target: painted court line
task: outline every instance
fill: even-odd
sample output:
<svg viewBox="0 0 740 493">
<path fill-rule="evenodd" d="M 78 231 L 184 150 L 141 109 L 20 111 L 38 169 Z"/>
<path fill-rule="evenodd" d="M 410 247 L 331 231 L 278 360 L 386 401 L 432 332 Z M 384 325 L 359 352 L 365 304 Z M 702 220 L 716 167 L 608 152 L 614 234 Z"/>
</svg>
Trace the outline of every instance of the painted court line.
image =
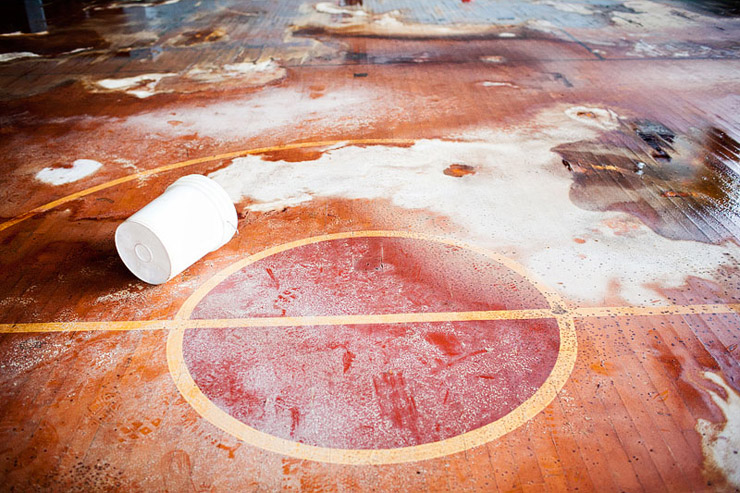
<svg viewBox="0 0 740 493">
<path fill-rule="evenodd" d="M 285 327 L 331 325 L 362 325 L 408 323 L 451 322 L 500 320 L 528 320 L 569 316 L 575 318 L 595 318 L 637 316 L 655 316 L 717 314 L 740 313 L 740 304 L 699 304 L 695 305 L 675 305 L 651 307 L 628 306 L 606 307 L 584 307 L 567 310 L 563 313 L 546 309 L 446 312 L 409 313 L 362 315 L 315 316 L 289 317 L 261 317 L 226 319 L 194 319 L 119 321 L 62 322 L 34 323 L 0 324 L 0 333 L 34 333 L 57 332 L 158 330 L 210 328 Z"/>
<path fill-rule="evenodd" d="M 160 173 L 217 160 L 230 159 L 255 154 L 261 154 L 294 149 L 316 147 L 328 147 L 340 144 L 355 145 L 413 145 L 417 140 L 390 138 L 386 139 L 354 139 L 316 142 L 302 142 L 243 150 L 203 157 L 165 165 L 122 177 L 85 189 L 32 209 L 0 224 L 0 232 L 24 221 L 36 215 L 46 212 L 64 204 L 106 189 L 141 178 Z"/>
<path fill-rule="evenodd" d="M 548 309 L 426 313 L 410 313 L 375 315 L 368 314 L 337 317 L 300 317 L 292 320 L 299 323 L 405 323 L 413 321 L 452 321 L 527 318 L 549 318 L 557 323 L 560 341 L 556 360 L 547 378 L 531 396 L 507 414 L 494 421 L 473 430 L 435 442 L 385 449 L 343 449 L 311 445 L 278 437 L 249 426 L 218 406 L 199 388 L 190 372 L 184 353 L 185 328 L 176 327 L 168 331 L 166 352 L 169 371 L 180 393 L 196 412 L 207 421 L 238 439 L 264 450 L 299 459 L 341 464 L 385 464 L 411 462 L 445 456 L 487 443 L 519 427 L 549 405 L 566 383 L 573 369 L 577 355 L 577 338 L 573 319 L 563 307 L 567 305 L 561 297 L 532 278 L 522 265 L 497 253 L 449 238 L 443 238 L 407 231 L 370 230 L 366 231 L 347 231 L 306 238 L 273 247 L 242 259 L 221 270 L 193 292 L 174 317 L 178 321 L 189 321 L 196 307 L 213 289 L 234 273 L 270 256 L 304 246 L 328 241 L 358 238 L 398 238 L 428 241 L 476 252 L 520 275 L 538 290 L 549 305 Z M 282 326 L 286 320 L 280 316 L 275 322 Z M 264 320 L 257 319 L 256 324 L 264 324 Z"/>
</svg>

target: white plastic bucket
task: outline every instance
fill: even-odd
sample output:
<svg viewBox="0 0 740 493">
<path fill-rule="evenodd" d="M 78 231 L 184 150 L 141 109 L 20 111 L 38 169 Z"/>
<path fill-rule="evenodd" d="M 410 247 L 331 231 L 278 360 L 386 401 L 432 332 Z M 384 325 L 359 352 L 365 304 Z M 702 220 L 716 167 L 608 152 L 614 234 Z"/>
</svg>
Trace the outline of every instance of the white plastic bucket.
<svg viewBox="0 0 740 493">
<path fill-rule="evenodd" d="M 208 177 L 194 174 L 182 177 L 168 187 L 163 194 L 130 217 L 117 228 L 115 235 L 116 248 L 126 267 L 141 280 L 151 284 L 161 284 L 171 279 L 208 253 L 220 248 L 232 238 L 237 228 L 237 217 L 234 205 L 224 189 Z"/>
</svg>

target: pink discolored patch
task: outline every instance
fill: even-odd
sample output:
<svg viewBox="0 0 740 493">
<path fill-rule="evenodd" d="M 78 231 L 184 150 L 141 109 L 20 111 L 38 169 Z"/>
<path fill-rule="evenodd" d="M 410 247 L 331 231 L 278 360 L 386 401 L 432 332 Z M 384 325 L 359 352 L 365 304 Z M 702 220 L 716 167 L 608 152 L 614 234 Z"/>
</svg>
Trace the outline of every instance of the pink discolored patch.
<svg viewBox="0 0 740 493">
<path fill-rule="evenodd" d="M 559 350 L 559 330 L 555 319 L 481 321 L 187 330 L 183 342 L 185 361 L 198 387 L 213 403 L 232 416 L 259 431 L 290 440 L 323 447 L 361 449 L 395 448 L 438 441 L 476 429 L 503 417 L 532 396 L 551 373 Z M 218 318 L 427 312 L 546 308 L 547 301 L 525 278 L 479 253 L 434 242 L 399 238 L 360 238 L 316 243 L 279 253 L 250 265 L 229 277 L 199 303 L 192 318 Z"/>
<path fill-rule="evenodd" d="M 276 254 L 248 266 L 228 278 L 207 295 L 194 310 L 192 317 L 199 319 L 290 316 L 374 314 L 548 308 L 547 300 L 525 278 L 481 254 L 454 246 L 417 239 L 367 237 L 335 240 L 310 244 Z"/>
</svg>

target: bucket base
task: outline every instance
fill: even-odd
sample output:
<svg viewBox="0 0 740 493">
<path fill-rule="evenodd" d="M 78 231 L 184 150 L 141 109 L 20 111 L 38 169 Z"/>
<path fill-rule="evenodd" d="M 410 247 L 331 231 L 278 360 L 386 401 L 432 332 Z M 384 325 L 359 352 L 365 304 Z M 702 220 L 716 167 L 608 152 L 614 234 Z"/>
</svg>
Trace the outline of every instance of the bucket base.
<svg viewBox="0 0 740 493">
<path fill-rule="evenodd" d="M 140 279 L 151 284 L 162 284 L 170 278 L 171 270 L 171 262 L 166 249 L 158 237 L 148 227 L 133 221 L 126 221 L 120 225 L 115 234 L 115 241 L 118 252 L 126 267 Z"/>
</svg>

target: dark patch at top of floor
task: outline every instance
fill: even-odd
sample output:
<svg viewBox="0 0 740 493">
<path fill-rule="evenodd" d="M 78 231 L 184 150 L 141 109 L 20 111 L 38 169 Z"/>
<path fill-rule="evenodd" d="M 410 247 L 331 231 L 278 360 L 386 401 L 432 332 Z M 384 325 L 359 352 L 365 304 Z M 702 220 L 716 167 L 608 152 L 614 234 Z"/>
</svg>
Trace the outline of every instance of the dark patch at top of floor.
<svg viewBox="0 0 740 493">
<path fill-rule="evenodd" d="M 736 0 L 669 0 L 668 3 L 672 4 L 702 13 L 707 13 L 725 17 L 731 17 L 740 16 L 740 3 Z"/>
</svg>

